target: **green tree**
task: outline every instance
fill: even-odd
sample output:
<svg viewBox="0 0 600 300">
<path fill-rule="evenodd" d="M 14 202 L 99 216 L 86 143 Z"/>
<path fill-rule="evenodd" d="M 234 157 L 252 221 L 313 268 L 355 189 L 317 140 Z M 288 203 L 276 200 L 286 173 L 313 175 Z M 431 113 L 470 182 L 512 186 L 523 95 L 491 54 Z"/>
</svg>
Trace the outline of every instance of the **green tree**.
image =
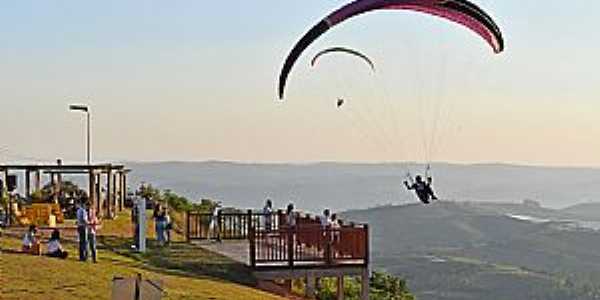
<svg viewBox="0 0 600 300">
<path fill-rule="evenodd" d="M 387 273 L 374 271 L 370 279 L 370 299 L 377 300 L 414 300 L 415 298 L 409 291 L 405 280 L 399 278 Z M 336 291 L 337 285 L 335 279 L 322 279 L 320 288 L 317 292 L 318 299 L 327 300 L 332 300 L 336 299 Z M 350 278 L 345 280 L 345 298 L 351 300 L 356 300 L 360 299 L 360 291 L 361 287 L 359 279 Z"/>
</svg>

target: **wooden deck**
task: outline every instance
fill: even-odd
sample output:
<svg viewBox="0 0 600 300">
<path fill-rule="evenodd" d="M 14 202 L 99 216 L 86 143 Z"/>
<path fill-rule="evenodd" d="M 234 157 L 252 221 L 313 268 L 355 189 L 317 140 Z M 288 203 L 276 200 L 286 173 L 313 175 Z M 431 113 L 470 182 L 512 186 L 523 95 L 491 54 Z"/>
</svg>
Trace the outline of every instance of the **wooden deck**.
<svg viewBox="0 0 600 300">
<path fill-rule="evenodd" d="M 291 280 L 301 278 L 307 281 L 306 294 L 308 298 L 313 297 L 317 278 L 330 277 L 338 277 L 338 295 L 343 295 L 344 288 L 343 277 L 348 276 L 357 276 L 361 278 L 361 299 L 369 300 L 369 228 L 367 224 L 341 223 L 337 226 L 322 226 L 316 217 L 296 215 L 296 225 L 290 226 L 287 222 L 287 216 L 280 211 L 272 216 L 248 211 L 244 213 L 233 213 L 213 215 L 198 213 L 189 213 L 187 217 L 186 234 L 187 240 L 205 249 L 222 255 L 247 266 L 252 269 L 255 276 L 260 281 L 271 281 L 284 279 L 291 291 Z M 220 237 L 222 242 L 208 241 L 207 237 Z"/>
<path fill-rule="evenodd" d="M 350 265 L 355 266 L 368 266 L 369 260 L 369 230 L 367 224 L 341 223 L 337 227 L 321 226 L 319 219 L 307 215 L 303 216 L 296 215 L 296 226 L 289 226 L 286 221 L 288 217 L 280 211 L 276 214 L 268 215 L 253 212 L 249 210 L 244 213 L 220 213 L 216 215 L 189 212 L 187 216 L 186 235 L 188 241 L 198 243 L 207 250 L 219 253 L 254 269 L 269 268 L 315 268 L 338 267 Z M 219 237 L 223 242 L 208 242 L 209 237 Z"/>
</svg>

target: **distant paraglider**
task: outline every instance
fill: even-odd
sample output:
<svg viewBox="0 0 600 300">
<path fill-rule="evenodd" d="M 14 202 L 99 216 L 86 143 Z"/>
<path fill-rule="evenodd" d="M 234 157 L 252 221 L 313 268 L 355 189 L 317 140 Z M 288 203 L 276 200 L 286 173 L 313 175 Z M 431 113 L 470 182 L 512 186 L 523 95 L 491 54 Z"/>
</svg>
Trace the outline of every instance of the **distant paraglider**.
<svg viewBox="0 0 600 300">
<path fill-rule="evenodd" d="M 279 76 L 278 94 L 280 99 L 284 98 L 286 84 L 289 75 L 292 70 L 295 63 L 306 49 L 323 34 L 333 27 L 351 18 L 371 11 L 384 10 L 411 10 L 443 18 L 462 25 L 474 32 L 484 39 L 492 48 L 495 53 L 499 53 L 503 51 L 504 47 L 504 43 L 501 31 L 492 18 L 484 11 L 476 5 L 466 0 L 355 0 L 330 14 L 318 23 L 303 36 L 292 49 L 285 61 Z"/>
<path fill-rule="evenodd" d="M 337 108 L 341 108 L 344 104 L 345 103 L 344 99 L 341 99 L 341 98 L 337 100 Z"/>
<path fill-rule="evenodd" d="M 334 53 L 343 53 L 352 55 L 357 57 L 360 58 L 367 63 L 374 73 L 376 69 L 374 64 L 372 60 L 367 56 L 359 51 L 348 48 L 342 47 L 332 47 L 321 51 L 315 55 L 311 61 L 311 66 L 315 66 L 323 55 Z"/>
</svg>

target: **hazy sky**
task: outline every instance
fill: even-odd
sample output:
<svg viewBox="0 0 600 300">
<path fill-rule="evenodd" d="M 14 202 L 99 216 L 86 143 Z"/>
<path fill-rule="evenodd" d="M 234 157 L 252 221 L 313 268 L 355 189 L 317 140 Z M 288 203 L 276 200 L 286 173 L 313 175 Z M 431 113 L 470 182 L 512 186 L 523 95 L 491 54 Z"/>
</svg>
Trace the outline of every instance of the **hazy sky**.
<svg viewBox="0 0 600 300">
<path fill-rule="evenodd" d="M 2 140 L 0 144 L 0 160 L 41 160 L 61 157 L 70 162 L 84 161 L 84 117 L 67 109 L 69 103 L 86 103 L 92 106 L 94 160 L 150 160 L 333 161 L 435 160 L 457 162 L 508 162 L 534 164 L 600 166 L 600 98 L 599 54 L 600 2 L 596 1 L 520 0 L 476 1 L 496 18 L 506 37 L 506 52 L 496 57 L 481 39 L 457 25 L 419 14 L 403 12 L 370 13 L 333 30 L 307 51 L 290 78 L 286 102 L 276 103 L 276 79 L 283 60 L 297 39 L 314 23 L 348 0 L 128 1 L 3 1 L 0 11 L 1 68 L 0 85 Z M 349 46 L 368 54 L 379 68 L 375 75 L 353 57 L 327 56 L 316 69 L 307 64 L 313 54 L 327 46 Z M 345 97 L 346 105 L 339 110 L 334 107 L 337 97 Z"/>
</svg>

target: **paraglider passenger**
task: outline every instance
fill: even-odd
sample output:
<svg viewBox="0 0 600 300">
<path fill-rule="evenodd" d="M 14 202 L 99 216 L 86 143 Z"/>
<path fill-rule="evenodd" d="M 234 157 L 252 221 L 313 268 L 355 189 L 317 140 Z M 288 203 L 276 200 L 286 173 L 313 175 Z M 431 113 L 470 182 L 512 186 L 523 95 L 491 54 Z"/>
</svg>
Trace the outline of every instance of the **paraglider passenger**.
<svg viewBox="0 0 600 300">
<path fill-rule="evenodd" d="M 407 181 L 404 181 L 404 184 L 408 190 L 415 190 L 418 197 L 423 203 L 428 204 L 430 203 L 430 200 L 438 200 L 437 196 L 434 193 L 431 187 L 432 182 L 432 178 L 430 177 L 427 178 L 427 182 L 423 181 L 421 176 L 417 175 L 415 178 L 415 182 L 410 186 Z"/>
</svg>

